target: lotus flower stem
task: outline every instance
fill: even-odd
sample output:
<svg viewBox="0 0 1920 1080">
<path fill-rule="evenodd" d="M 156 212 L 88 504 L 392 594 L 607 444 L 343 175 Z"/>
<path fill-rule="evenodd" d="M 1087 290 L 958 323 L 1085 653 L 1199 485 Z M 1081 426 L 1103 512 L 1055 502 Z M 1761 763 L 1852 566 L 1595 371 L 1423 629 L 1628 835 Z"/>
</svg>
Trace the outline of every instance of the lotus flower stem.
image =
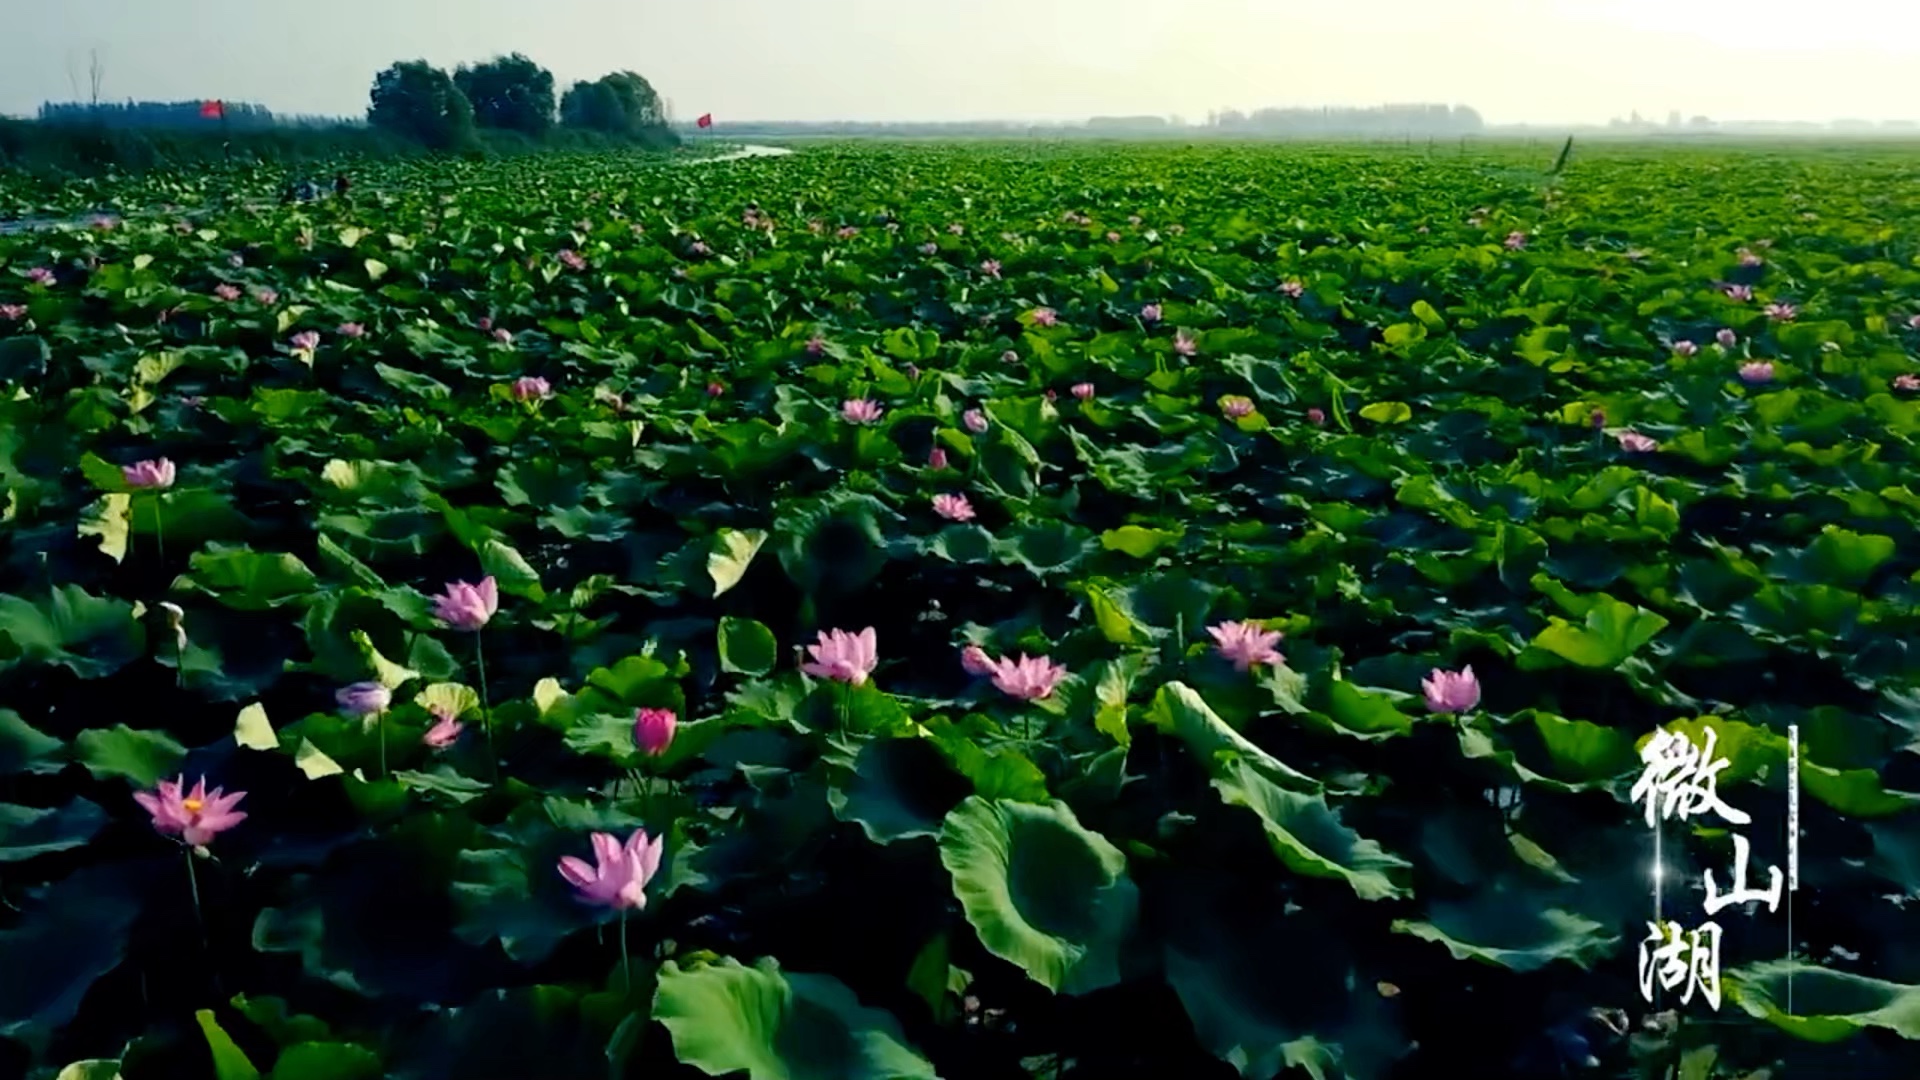
<svg viewBox="0 0 1920 1080">
<path fill-rule="evenodd" d="M 476 663 L 480 693 L 480 701 L 490 772 L 493 779 L 497 781 L 499 777 L 498 758 L 495 748 L 493 730 L 491 724 L 483 641 L 478 631 L 476 631 L 475 642 Z"/>
<path fill-rule="evenodd" d="M 629 910 L 624 908 L 621 912 L 619 931 L 619 942 L 625 991 L 630 995 L 633 987 L 632 979 L 630 951 L 628 946 L 627 931 Z"/>
<path fill-rule="evenodd" d="M 194 848 L 190 845 L 186 845 L 185 850 L 191 900 L 196 920 L 202 939 L 203 949 L 209 949 L 207 930 L 202 908 L 199 889 L 197 883 L 197 875 L 194 865 Z"/>
<path fill-rule="evenodd" d="M 157 559 L 164 565 L 165 556 L 164 551 L 164 520 L 161 514 L 160 503 L 160 495 L 155 493 L 152 504 L 154 511 Z"/>
<path fill-rule="evenodd" d="M 383 781 L 387 775 L 387 743 L 384 726 L 385 709 L 376 714 L 376 729 L 379 757 L 379 776 Z"/>
</svg>

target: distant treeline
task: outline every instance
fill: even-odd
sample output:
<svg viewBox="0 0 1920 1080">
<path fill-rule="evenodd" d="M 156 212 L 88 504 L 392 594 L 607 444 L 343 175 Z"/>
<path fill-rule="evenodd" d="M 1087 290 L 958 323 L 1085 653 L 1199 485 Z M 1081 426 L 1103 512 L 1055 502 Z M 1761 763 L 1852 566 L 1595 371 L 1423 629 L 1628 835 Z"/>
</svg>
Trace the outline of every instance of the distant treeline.
<svg viewBox="0 0 1920 1080">
<path fill-rule="evenodd" d="M 1153 116 L 1095 117 L 1085 121 L 1042 123 L 1007 121 L 916 122 L 834 122 L 774 121 L 716 123 L 710 130 L 713 136 L 959 138 L 1050 137 L 1196 137 L 1212 135 L 1253 135 L 1319 137 L 1356 137 L 1464 135 L 1485 131 L 1483 119 L 1472 108 L 1442 105 L 1410 105 L 1373 108 L 1265 109 L 1248 114 L 1230 111 L 1209 115 L 1204 124 L 1188 124 L 1176 118 Z"/>
<path fill-rule="evenodd" d="M 667 148 L 678 144 L 658 95 L 644 77 L 628 70 L 573 84 L 560 96 L 551 72 L 517 52 L 447 72 L 420 61 L 398 62 L 375 76 L 365 119 L 278 116 L 262 104 L 222 101 L 222 114 L 207 115 L 204 102 L 45 103 L 34 121 L 0 120 L 0 167 L 54 174 L 86 174 L 214 164 L 293 163 L 445 151 L 479 156 L 530 152 L 551 147 L 573 149 L 624 146 Z"/>
<path fill-rule="evenodd" d="M 96 126 L 123 129 L 192 131 L 256 131 L 279 127 L 332 127 L 342 123 L 338 118 L 280 117 L 261 105 L 239 102 L 223 102 L 224 118 L 203 115 L 204 102 L 128 102 L 122 103 L 47 102 L 40 106 L 37 118 L 41 123 L 70 126 Z"/>
</svg>

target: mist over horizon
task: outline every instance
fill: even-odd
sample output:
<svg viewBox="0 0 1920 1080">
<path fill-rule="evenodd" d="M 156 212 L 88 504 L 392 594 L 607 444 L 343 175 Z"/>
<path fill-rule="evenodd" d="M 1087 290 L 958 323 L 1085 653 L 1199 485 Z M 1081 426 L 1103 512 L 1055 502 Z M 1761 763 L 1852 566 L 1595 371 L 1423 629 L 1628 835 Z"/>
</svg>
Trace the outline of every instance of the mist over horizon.
<svg viewBox="0 0 1920 1080">
<path fill-rule="evenodd" d="M 1601 9 L 1571 0 L 1478 0 L 1441 6 L 1402 0 L 1355 0 L 1338 8 L 1283 0 L 1190 0 L 1186 3 L 983 0 L 964 9 L 912 8 L 869 0 L 820 0 L 801 9 L 746 0 L 675 6 L 595 0 L 554 0 L 537 8 L 494 0 L 337 0 L 318 21 L 302 10 L 226 0 L 182 0 L 161 6 L 132 0 L 65 0 L 14 18 L 0 47 L 0 114 L 32 115 L 44 101 L 93 101 L 97 73 L 99 101 L 220 99 L 260 103 L 280 115 L 360 117 L 374 73 L 399 60 L 423 59 L 445 68 L 518 51 L 551 68 L 562 85 L 618 69 L 644 74 L 678 116 L 761 123 L 1063 123 L 1098 117 L 1175 116 L 1195 121 L 1211 112 L 1276 108 L 1368 108 L 1400 101 L 1470 105 L 1491 126 L 1592 127 L 1639 114 L 1663 125 L 1672 113 L 1725 125 L 1903 121 L 1920 117 L 1920 12 L 1854 0 L 1832 0 L 1814 17 L 1779 0 L 1757 0 L 1734 7 L 1714 0 L 1617 0 Z"/>
</svg>

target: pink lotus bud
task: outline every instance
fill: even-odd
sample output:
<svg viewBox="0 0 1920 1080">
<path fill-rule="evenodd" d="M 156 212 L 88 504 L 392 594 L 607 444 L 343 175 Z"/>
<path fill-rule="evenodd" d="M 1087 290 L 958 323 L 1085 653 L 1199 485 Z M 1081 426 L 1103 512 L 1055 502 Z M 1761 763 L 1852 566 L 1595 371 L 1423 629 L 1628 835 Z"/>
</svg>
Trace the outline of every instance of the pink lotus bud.
<svg viewBox="0 0 1920 1080">
<path fill-rule="evenodd" d="M 934 446 L 931 451 L 928 460 L 928 467 L 935 471 L 948 469 L 948 457 L 945 449 L 939 446 Z"/>
<path fill-rule="evenodd" d="M 662 708 L 640 708 L 636 713 L 634 728 L 634 738 L 639 749 L 648 756 L 657 757 L 666 752 L 674 739 L 678 723 L 677 716 L 673 710 Z"/>
<path fill-rule="evenodd" d="M 1072 385 L 1071 390 L 1074 397 L 1082 402 L 1092 399 L 1095 394 L 1095 388 L 1091 382 L 1082 382 Z"/>
<path fill-rule="evenodd" d="M 1316 426 L 1323 426 L 1326 422 L 1326 415 L 1324 411 L 1318 407 L 1310 407 L 1306 412 L 1306 417 L 1309 422 Z"/>
</svg>

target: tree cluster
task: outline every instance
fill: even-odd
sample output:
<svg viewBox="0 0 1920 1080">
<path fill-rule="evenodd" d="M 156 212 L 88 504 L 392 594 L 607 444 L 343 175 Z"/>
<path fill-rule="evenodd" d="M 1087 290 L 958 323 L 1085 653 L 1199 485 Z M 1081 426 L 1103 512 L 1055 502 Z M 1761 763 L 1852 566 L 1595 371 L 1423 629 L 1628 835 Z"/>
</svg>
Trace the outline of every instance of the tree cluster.
<svg viewBox="0 0 1920 1080">
<path fill-rule="evenodd" d="M 433 149 L 456 150 L 475 146 L 482 130 L 509 132 L 534 140 L 546 139 L 559 128 L 625 139 L 671 141 L 660 98 L 644 77 L 630 71 L 615 72 L 593 81 L 577 82 L 557 99 L 554 74 L 523 54 L 515 53 L 472 65 L 462 65 L 450 74 L 421 60 L 396 63 L 376 77 L 370 100 L 368 123 Z"/>
<path fill-rule="evenodd" d="M 223 119 L 203 115 L 203 101 L 180 102 L 136 102 L 112 103 L 46 102 L 38 109 L 38 119 L 44 123 L 66 125 L 91 125 L 104 127 L 158 130 L 201 130 L 222 128 Z M 285 125 L 285 121 L 261 105 L 239 102 L 224 103 L 224 126 L 231 131 L 263 130 Z"/>
</svg>

